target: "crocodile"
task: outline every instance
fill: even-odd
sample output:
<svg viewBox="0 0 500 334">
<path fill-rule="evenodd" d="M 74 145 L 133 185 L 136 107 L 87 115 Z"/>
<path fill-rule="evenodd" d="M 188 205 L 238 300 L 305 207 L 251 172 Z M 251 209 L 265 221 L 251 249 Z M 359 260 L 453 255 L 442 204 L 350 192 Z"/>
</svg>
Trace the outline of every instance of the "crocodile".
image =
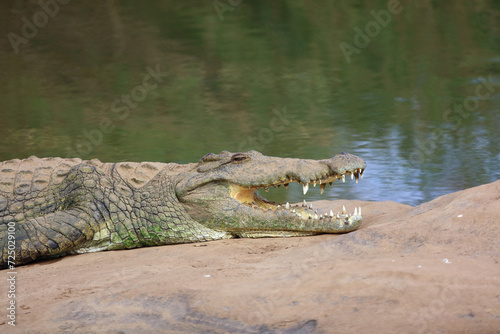
<svg viewBox="0 0 500 334">
<path fill-rule="evenodd" d="M 275 237 L 300 236 L 327 233 L 344 233 L 357 229 L 362 222 L 361 209 L 355 209 L 353 214 L 328 212 L 320 215 L 306 204 L 275 203 L 264 198 L 257 190 L 288 185 L 295 182 L 302 184 L 303 194 L 307 193 L 310 185 L 319 185 L 322 194 L 326 185 L 339 180 L 362 178 L 366 165 L 362 158 L 342 152 L 329 159 L 319 160 L 271 157 L 255 151 L 236 153 L 223 151 L 219 154 L 209 153 L 201 158 L 198 163 L 179 164 L 175 163 L 137 162 L 104 163 L 96 159 L 91 160 L 33 157 L 0 162 L 0 268 L 10 268 L 39 260 L 72 254 L 170 244 L 207 241 L 235 237 Z"/>
</svg>

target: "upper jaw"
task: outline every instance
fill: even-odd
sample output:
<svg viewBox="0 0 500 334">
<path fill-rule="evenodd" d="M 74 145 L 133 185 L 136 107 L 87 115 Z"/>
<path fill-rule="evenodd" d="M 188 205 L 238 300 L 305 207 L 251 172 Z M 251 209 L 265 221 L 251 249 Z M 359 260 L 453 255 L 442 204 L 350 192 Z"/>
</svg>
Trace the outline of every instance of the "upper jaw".
<svg viewBox="0 0 500 334">
<path fill-rule="evenodd" d="M 303 185 L 303 195 L 307 193 L 310 185 L 314 186 L 320 185 L 322 195 L 327 183 L 331 186 L 333 182 L 341 179 L 343 183 L 349 177 L 357 182 L 362 179 L 366 164 L 361 158 L 347 153 L 341 153 L 329 159 L 319 160 L 295 159 L 281 159 L 283 162 L 277 165 L 266 177 L 261 174 L 261 170 L 257 168 L 256 173 L 249 172 L 247 180 L 242 182 L 232 177 L 226 180 L 249 189 L 255 188 L 256 189 L 263 188 L 267 190 L 270 187 L 278 187 L 282 185 L 287 187 L 289 183 L 296 182 Z"/>
<path fill-rule="evenodd" d="M 257 152 L 250 151 L 244 154 L 238 153 L 232 156 L 244 156 L 248 157 L 247 161 L 239 163 L 225 161 L 224 163 L 216 164 L 217 158 L 213 161 L 203 157 L 201 162 L 185 173 L 180 174 L 176 183 L 176 191 L 178 196 L 182 196 L 194 189 L 214 181 L 224 181 L 229 184 L 233 183 L 248 188 L 258 188 L 284 185 L 285 187 L 292 182 L 297 182 L 303 185 L 303 193 L 306 194 L 310 185 L 320 184 L 322 193 L 327 183 L 339 180 L 345 181 L 346 177 L 356 178 L 356 183 L 362 176 L 367 164 L 360 158 L 348 153 L 340 153 L 329 159 L 318 160 L 287 158 L 266 157 Z M 227 161 L 229 153 L 225 152 L 224 156 Z"/>
<path fill-rule="evenodd" d="M 263 188 L 268 191 L 270 187 L 279 187 L 283 184 L 286 189 L 290 183 L 296 182 L 302 184 L 303 188 L 303 194 L 306 195 L 311 184 L 313 187 L 320 186 L 320 192 L 322 195 L 328 183 L 331 187 L 333 182 L 340 180 L 343 182 L 349 177 L 356 180 L 356 183 L 363 178 L 364 169 L 360 168 L 356 168 L 352 170 L 348 170 L 341 174 L 334 173 L 321 176 L 316 176 L 311 178 L 298 176 L 291 174 L 292 175 L 287 175 L 271 183 L 257 183 L 250 185 L 231 183 L 231 195 L 236 199 L 238 193 L 242 192 L 246 189 L 253 191 Z"/>
</svg>

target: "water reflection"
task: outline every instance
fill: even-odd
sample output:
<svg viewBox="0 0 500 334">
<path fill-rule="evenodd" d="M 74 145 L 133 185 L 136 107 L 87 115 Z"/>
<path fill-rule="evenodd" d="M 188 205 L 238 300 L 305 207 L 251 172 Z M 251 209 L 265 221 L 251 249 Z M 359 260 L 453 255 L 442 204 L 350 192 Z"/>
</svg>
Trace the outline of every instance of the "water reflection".
<svg viewBox="0 0 500 334">
<path fill-rule="evenodd" d="M 318 3 L 276 2 L 245 2 L 220 16 L 210 2 L 184 1 L 105 1 L 101 2 L 68 2 L 26 42 L 17 45 L 18 53 L 7 38 L 0 40 L 0 71 L 4 78 L 0 92 L 2 144 L 0 148 L 0 160 L 31 156 L 76 156 L 110 161 L 139 160 L 194 162 L 209 151 L 257 149 L 268 155 L 322 159 L 343 151 L 359 155 L 367 161 L 366 177 L 358 184 L 339 184 L 320 197 L 318 189 L 311 189 L 307 197 L 314 199 L 354 198 L 366 200 L 391 200 L 415 205 L 447 193 L 499 179 L 500 86 L 498 6 L 491 2 L 477 3 L 460 2 L 402 3 L 403 9 L 362 48 L 347 61 L 339 45 L 354 42 L 356 27 L 363 27 L 373 18 L 369 12 L 388 8 L 384 0 L 364 4 L 336 1 Z M 43 9 L 37 2 L 17 1 L 0 3 L 3 36 L 14 33 L 23 38 L 23 25 Z M 269 195 L 281 201 L 301 202 L 303 198 L 300 189 Z M 149 69 L 164 73 L 160 81 L 152 81 Z M 455 105 L 469 106 L 462 113 Z"/>
</svg>

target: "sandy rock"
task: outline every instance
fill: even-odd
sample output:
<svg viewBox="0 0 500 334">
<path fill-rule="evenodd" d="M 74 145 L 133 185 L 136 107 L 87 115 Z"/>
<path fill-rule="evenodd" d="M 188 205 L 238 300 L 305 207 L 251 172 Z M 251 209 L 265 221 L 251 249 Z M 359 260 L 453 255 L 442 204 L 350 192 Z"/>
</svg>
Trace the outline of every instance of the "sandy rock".
<svg viewBox="0 0 500 334">
<path fill-rule="evenodd" d="M 224 240 L 206 243 L 176 245 L 78 255 L 31 264 L 16 269 L 16 327 L 9 326 L 7 316 L 8 270 L 1 271 L 0 332 L 6 333 L 240 333 L 500 333 L 500 180 L 493 183 L 446 195 L 416 207 L 391 202 L 321 201 L 312 204 L 322 212 L 340 210 L 343 203 L 351 213 L 354 206 L 363 208 L 364 223 L 359 230 L 344 235 L 323 235 L 296 238 Z"/>
</svg>

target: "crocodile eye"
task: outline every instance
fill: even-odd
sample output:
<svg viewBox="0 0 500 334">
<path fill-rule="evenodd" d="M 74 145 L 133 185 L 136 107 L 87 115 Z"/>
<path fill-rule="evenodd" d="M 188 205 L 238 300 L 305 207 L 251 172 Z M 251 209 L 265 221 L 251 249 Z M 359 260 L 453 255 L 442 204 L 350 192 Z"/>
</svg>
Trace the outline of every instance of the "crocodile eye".
<svg viewBox="0 0 500 334">
<path fill-rule="evenodd" d="M 248 156 L 247 156 L 243 154 L 237 154 L 239 153 L 235 154 L 231 157 L 231 162 L 235 162 L 237 163 L 242 162 L 248 159 Z"/>
</svg>

